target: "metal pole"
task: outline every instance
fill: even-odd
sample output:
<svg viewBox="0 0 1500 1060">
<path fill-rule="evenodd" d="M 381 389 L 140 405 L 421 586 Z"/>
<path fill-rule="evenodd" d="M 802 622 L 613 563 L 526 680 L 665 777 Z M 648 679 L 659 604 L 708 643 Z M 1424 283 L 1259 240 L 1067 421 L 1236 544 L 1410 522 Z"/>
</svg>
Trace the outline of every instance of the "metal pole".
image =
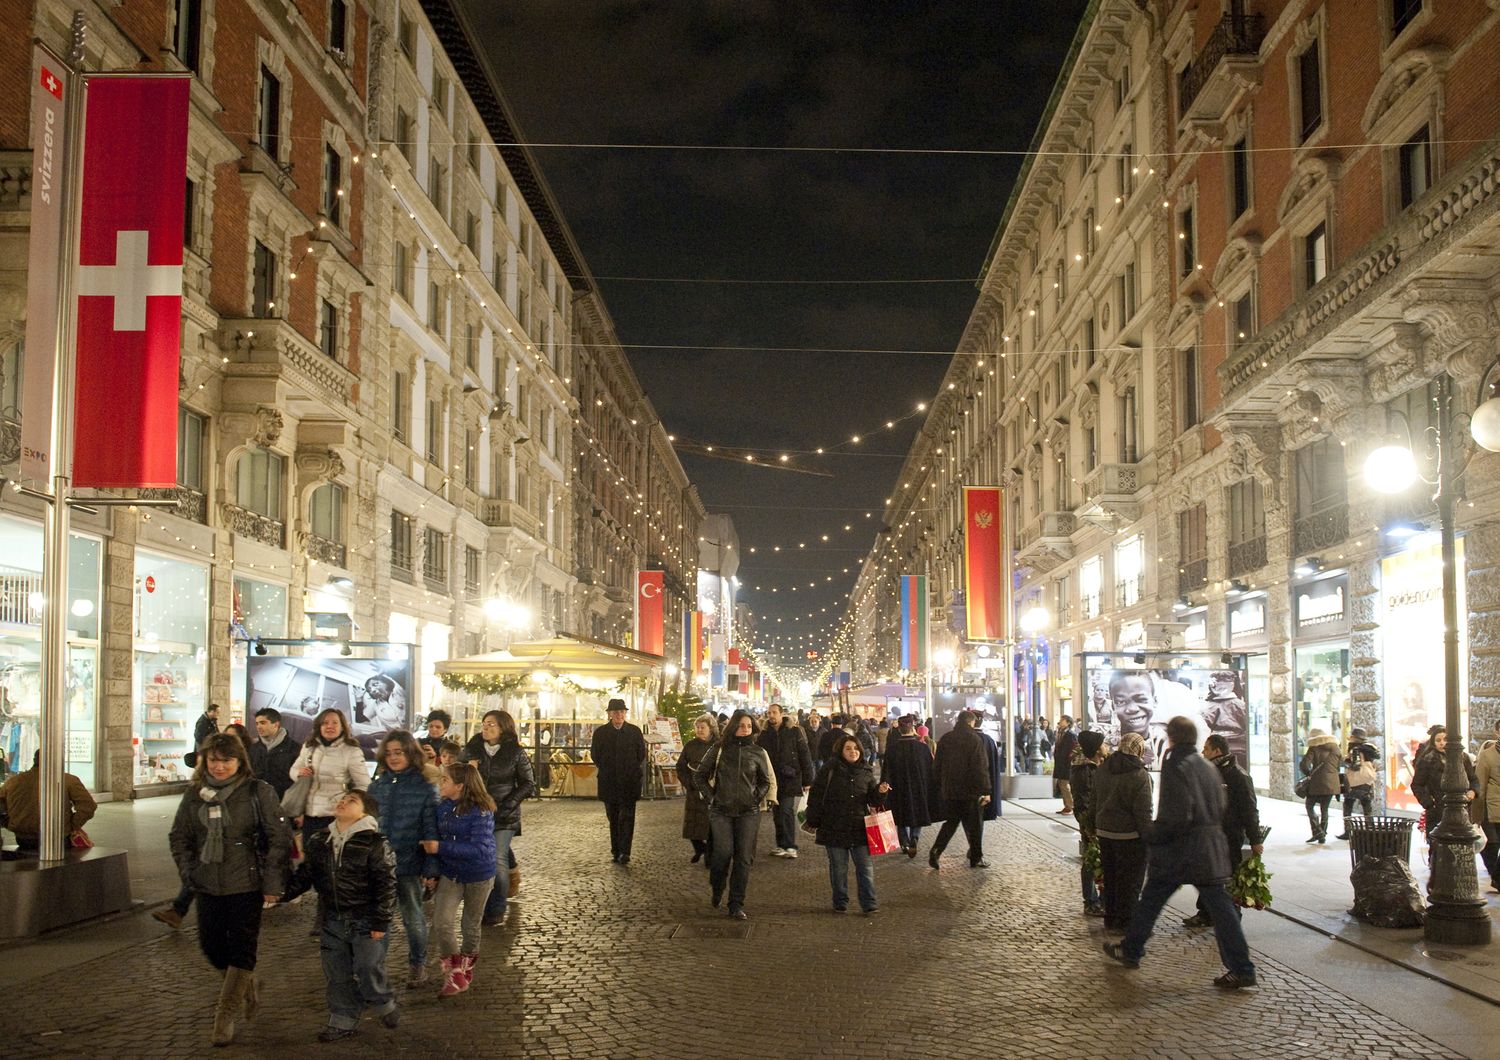
<svg viewBox="0 0 1500 1060">
<path fill-rule="evenodd" d="M 1002 536 L 1002 597 L 1004 612 L 1006 617 L 1002 650 L 1004 682 L 1004 706 L 1003 715 L 1005 751 L 1002 774 L 1008 777 L 1014 775 L 1014 762 L 1020 748 L 1015 725 L 1017 712 L 1013 646 L 1015 638 L 1015 623 L 1012 562 L 1013 554 L 1009 541 L 1012 530 L 1007 519 L 1005 525 L 1006 532 Z M 1002 500 L 1001 512 L 1003 517 L 1004 509 Z"/>
<path fill-rule="evenodd" d="M 930 559 L 924 564 L 923 589 L 922 599 L 918 602 L 922 608 L 924 637 L 923 656 L 925 664 L 925 701 L 927 718 L 931 719 L 932 725 L 936 726 L 936 716 L 934 696 L 933 667 L 931 627 L 930 600 L 931 575 Z"/>
<path fill-rule="evenodd" d="M 62 177 L 63 212 L 59 245 L 57 341 L 54 353 L 50 471 L 51 494 L 43 522 L 42 623 L 39 800 L 40 860 L 57 861 L 64 858 L 66 707 L 69 511 L 68 505 L 73 441 L 74 311 L 74 270 L 81 182 L 85 80 L 75 76 L 66 97 L 66 162 Z M 81 36 L 81 19 L 75 18 L 74 35 Z M 72 72 L 79 75 L 75 57 Z"/>
<path fill-rule="evenodd" d="M 1442 594 L 1444 631 L 1443 650 L 1447 742 L 1442 785 L 1442 816 L 1437 828 L 1430 833 L 1431 868 L 1425 938 L 1435 943 L 1476 945 L 1489 943 L 1491 926 L 1484 899 L 1479 894 L 1474 852 L 1480 837 L 1468 814 L 1468 776 L 1463 764 L 1464 745 L 1460 698 L 1455 529 L 1456 478 L 1460 470 L 1455 463 L 1452 378 L 1445 372 L 1438 376 L 1438 485 L 1436 498 L 1441 528 Z"/>
</svg>

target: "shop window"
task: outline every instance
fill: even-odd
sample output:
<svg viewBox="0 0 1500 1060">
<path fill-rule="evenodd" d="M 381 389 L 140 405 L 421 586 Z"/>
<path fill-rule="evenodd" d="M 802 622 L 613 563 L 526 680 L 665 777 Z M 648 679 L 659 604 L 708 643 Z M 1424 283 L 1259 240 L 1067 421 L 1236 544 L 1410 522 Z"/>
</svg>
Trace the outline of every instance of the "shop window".
<svg viewBox="0 0 1500 1060">
<path fill-rule="evenodd" d="M 1323 124 L 1323 89 L 1320 56 L 1321 49 L 1319 40 L 1314 38 L 1295 60 L 1300 142 L 1305 142 L 1313 136 Z"/>
<path fill-rule="evenodd" d="M 282 488 L 285 458 L 266 449 L 252 448 L 241 454 L 236 466 L 236 502 L 239 507 L 274 520 L 282 520 Z"/>
<path fill-rule="evenodd" d="M 180 406 L 178 420 L 178 435 L 176 480 L 178 485 L 200 492 L 205 492 L 203 469 L 205 464 L 205 449 L 207 430 L 207 417 Z"/>
<path fill-rule="evenodd" d="M 1201 401 L 1199 371 L 1199 354 L 1196 348 L 1189 348 L 1181 352 L 1179 357 L 1180 375 L 1180 430 L 1185 431 L 1198 425 L 1201 420 Z"/>
<path fill-rule="evenodd" d="M 482 554 L 480 550 L 470 546 L 465 546 L 465 593 L 471 597 L 479 595 L 482 589 Z"/>
<path fill-rule="evenodd" d="M 139 751 L 135 757 L 135 784 L 142 787 L 186 780 L 189 774 L 182 757 L 192 748 L 194 723 L 207 705 L 208 566 L 136 550 L 134 583 L 135 637 L 132 672 L 134 737 Z"/>
<path fill-rule="evenodd" d="M 186 69 L 196 74 L 201 74 L 203 23 L 203 0 L 174 0 L 173 51 Z"/>
<path fill-rule="evenodd" d="M 343 212 L 342 208 L 343 188 L 343 158 L 337 149 L 331 144 L 325 144 L 323 164 L 323 198 L 322 207 L 325 218 L 336 227 L 343 227 Z"/>
<path fill-rule="evenodd" d="M 344 527 L 345 523 L 346 490 L 341 484 L 329 482 L 322 485 L 312 492 L 309 502 L 309 525 L 312 533 L 329 541 L 344 543 L 345 539 Z"/>
<path fill-rule="evenodd" d="M 273 159 L 279 160 L 281 156 L 281 116 L 282 82 L 267 66 L 261 65 L 258 95 L 259 108 L 257 131 L 259 147 Z"/>
<path fill-rule="evenodd" d="M 1423 196 L 1431 185 L 1432 175 L 1430 134 L 1427 125 L 1423 127 L 1398 148 L 1399 203 L 1402 210 L 1408 208 Z"/>
<path fill-rule="evenodd" d="M 444 592 L 448 591 L 448 536 L 432 527 L 426 527 L 424 531 L 423 578 L 429 588 Z"/>
<path fill-rule="evenodd" d="M 1251 193 L 1250 180 L 1250 158 L 1247 136 L 1242 135 L 1230 148 L 1231 199 L 1230 217 L 1231 221 L 1239 218 L 1249 210 Z"/>
<path fill-rule="evenodd" d="M 1317 729 L 1333 737 L 1341 744 L 1345 742 L 1350 724 L 1350 650 L 1342 644 L 1295 649 L 1294 655 L 1297 696 L 1295 713 L 1294 756 L 1298 758 L 1306 751 L 1306 742 L 1311 731 Z"/>
<path fill-rule="evenodd" d="M 251 316 L 258 318 L 267 318 L 273 316 L 276 306 L 277 260 L 275 254 L 261 240 L 255 240 L 253 252 L 252 285 L 252 297 Z"/>
<path fill-rule="evenodd" d="M 322 299 L 320 305 L 319 339 L 321 352 L 331 359 L 337 359 L 339 350 L 339 329 L 337 308 L 330 300 Z"/>
<path fill-rule="evenodd" d="M 411 517 L 392 509 L 390 520 L 390 568 L 393 576 L 406 575 L 402 580 L 409 581 L 413 572 L 412 535 Z"/>
</svg>

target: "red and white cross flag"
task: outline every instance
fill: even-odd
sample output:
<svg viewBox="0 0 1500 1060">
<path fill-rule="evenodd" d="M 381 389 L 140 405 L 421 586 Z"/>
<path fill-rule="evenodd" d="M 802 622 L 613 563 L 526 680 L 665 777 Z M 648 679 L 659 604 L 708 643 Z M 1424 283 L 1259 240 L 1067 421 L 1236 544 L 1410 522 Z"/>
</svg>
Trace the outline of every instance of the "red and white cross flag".
<svg viewBox="0 0 1500 1060">
<path fill-rule="evenodd" d="M 79 241 L 75 282 L 77 305 L 73 484 L 82 487 L 111 488 L 169 487 L 175 484 L 180 350 L 184 211 L 189 81 L 185 76 L 109 75 L 87 78 Z"/>
</svg>

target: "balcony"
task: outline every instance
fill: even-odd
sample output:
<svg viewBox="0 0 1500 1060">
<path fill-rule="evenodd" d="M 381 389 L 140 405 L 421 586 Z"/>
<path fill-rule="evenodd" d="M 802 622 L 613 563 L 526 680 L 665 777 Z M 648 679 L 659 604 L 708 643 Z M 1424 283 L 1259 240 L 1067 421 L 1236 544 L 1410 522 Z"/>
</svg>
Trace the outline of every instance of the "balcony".
<svg viewBox="0 0 1500 1060">
<path fill-rule="evenodd" d="M 1092 594 L 1085 593 L 1081 597 L 1082 620 L 1087 621 L 1099 618 L 1101 607 L 1101 601 L 1100 596 L 1097 592 Z"/>
<path fill-rule="evenodd" d="M 285 547 L 285 527 L 284 522 L 232 504 L 224 504 L 222 508 L 224 516 L 224 525 L 234 533 L 278 549 Z"/>
<path fill-rule="evenodd" d="M 1315 553 L 1344 542 L 1348 536 L 1348 505 L 1345 503 L 1303 516 L 1299 514 L 1293 524 L 1293 552 L 1299 556 Z"/>
<path fill-rule="evenodd" d="M 1185 560 L 1179 564 L 1178 579 L 1178 595 L 1184 595 L 1201 589 L 1206 585 L 1208 578 L 1208 562 L 1207 557 Z"/>
<path fill-rule="evenodd" d="M 393 552 L 390 559 L 390 573 L 392 580 L 408 584 L 414 584 L 414 573 L 410 553 L 400 554 Z"/>
<path fill-rule="evenodd" d="M 1227 574 L 1230 578 L 1253 573 L 1264 567 L 1267 561 L 1266 537 L 1261 536 L 1246 541 L 1229 543 L 1227 555 Z"/>
<path fill-rule="evenodd" d="M 320 562 L 343 569 L 347 569 L 347 550 L 345 545 L 328 538 L 310 532 L 303 536 L 303 550 L 307 556 Z"/>
<path fill-rule="evenodd" d="M 488 527 L 516 529 L 534 538 L 540 538 L 540 528 L 536 519 L 524 506 L 512 501 L 491 498 L 483 500 L 480 510 L 481 521 Z"/>
<path fill-rule="evenodd" d="M 1145 595 L 1145 574 L 1135 576 L 1116 581 L 1114 598 L 1116 608 L 1121 609 L 1132 607 L 1142 602 Z"/>
<path fill-rule="evenodd" d="M 1106 464 L 1097 466 L 1082 482 L 1083 501 L 1076 513 L 1079 520 L 1113 533 L 1140 518 L 1143 506 L 1138 495 L 1151 484 L 1151 476 L 1143 464 Z"/>
<path fill-rule="evenodd" d="M 1077 526 L 1077 520 L 1073 512 L 1044 512 L 1021 529 L 1017 542 L 1017 563 L 1037 572 L 1048 572 L 1074 555 L 1071 537 Z"/>
<path fill-rule="evenodd" d="M 1259 50 L 1265 34 L 1262 17 L 1255 15 L 1227 15 L 1217 24 L 1201 50 L 1180 74 L 1178 81 L 1178 101 L 1180 121 L 1184 130 L 1203 124 L 1217 125 L 1222 122 L 1241 95 L 1257 89 L 1263 80 Z"/>
<path fill-rule="evenodd" d="M 200 491 L 184 486 L 167 488 L 145 488 L 136 492 L 142 499 L 163 500 L 175 500 L 175 506 L 156 510 L 200 524 L 207 524 L 207 507 L 205 495 Z"/>
<path fill-rule="evenodd" d="M 295 417 L 327 418 L 329 411 L 342 412 L 349 408 L 355 376 L 346 367 L 324 353 L 285 320 L 248 318 L 221 321 L 220 345 L 230 362 L 224 366 L 226 405 L 253 408 L 262 404 L 283 409 Z"/>
</svg>

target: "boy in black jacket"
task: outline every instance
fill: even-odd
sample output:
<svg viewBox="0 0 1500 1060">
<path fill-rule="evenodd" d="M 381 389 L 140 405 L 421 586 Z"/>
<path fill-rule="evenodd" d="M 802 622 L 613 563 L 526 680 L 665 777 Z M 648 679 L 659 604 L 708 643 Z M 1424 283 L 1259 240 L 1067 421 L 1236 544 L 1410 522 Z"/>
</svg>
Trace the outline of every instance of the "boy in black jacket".
<svg viewBox="0 0 1500 1060">
<path fill-rule="evenodd" d="M 317 1037 L 327 1043 L 354 1036 L 364 1008 L 371 1006 L 386 1028 L 396 1028 L 401 1016 L 385 973 L 389 928 L 396 914 L 396 855 L 379 829 L 377 802 L 366 791 L 346 791 L 335 803 L 333 824 L 309 838 L 304 858 L 285 895 L 287 901 L 315 887 L 327 911 L 320 942 L 330 1023 Z"/>
</svg>

